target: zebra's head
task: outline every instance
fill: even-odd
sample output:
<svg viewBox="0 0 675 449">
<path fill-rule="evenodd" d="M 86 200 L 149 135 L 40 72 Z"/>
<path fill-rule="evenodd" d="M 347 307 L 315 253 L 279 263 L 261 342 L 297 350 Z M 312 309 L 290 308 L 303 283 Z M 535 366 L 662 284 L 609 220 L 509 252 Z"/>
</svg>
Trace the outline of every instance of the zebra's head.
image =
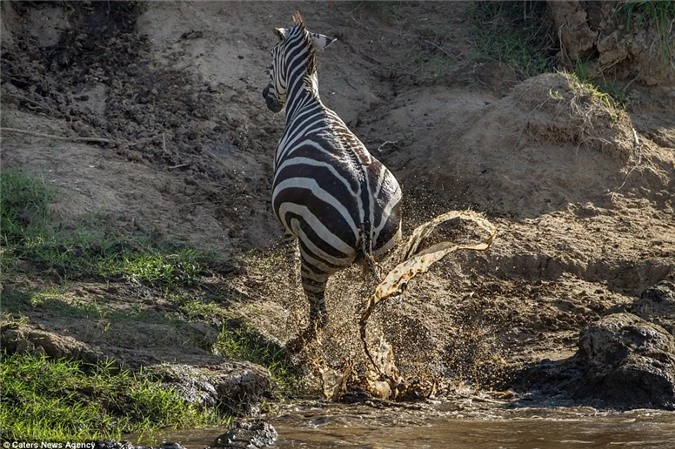
<svg viewBox="0 0 675 449">
<path fill-rule="evenodd" d="M 305 83 L 307 79 L 316 73 L 316 52 L 322 50 L 336 39 L 319 34 L 310 32 L 306 29 L 301 14 L 297 12 L 292 16 L 295 24 L 292 28 L 276 28 L 274 31 L 279 40 L 272 50 L 272 64 L 270 68 L 270 84 L 262 91 L 267 107 L 274 113 L 281 111 L 286 104 L 288 93 L 293 83 L 298 82 Z"/>
</svg>

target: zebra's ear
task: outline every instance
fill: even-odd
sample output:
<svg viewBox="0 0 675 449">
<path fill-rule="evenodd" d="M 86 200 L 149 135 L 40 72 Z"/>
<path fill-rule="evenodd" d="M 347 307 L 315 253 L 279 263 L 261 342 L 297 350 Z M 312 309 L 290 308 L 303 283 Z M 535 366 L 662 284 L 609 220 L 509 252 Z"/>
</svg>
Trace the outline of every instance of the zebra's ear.
<svg viewBox="0 0 675 449">
<path fill-rule="evenodd" d="M 285 39 L 287 35 L 287 29 L 283 28 L 275 28 L 273 31 L 279 38 L 281 40 Z"/>
<path fill-rule="evenodd" d="M 321 51 L 332 43 L 337 39 L 333 38 L 320 34 L 316 33 L 310 33 L 310 39 L 316 51 Z"/>
</svg>

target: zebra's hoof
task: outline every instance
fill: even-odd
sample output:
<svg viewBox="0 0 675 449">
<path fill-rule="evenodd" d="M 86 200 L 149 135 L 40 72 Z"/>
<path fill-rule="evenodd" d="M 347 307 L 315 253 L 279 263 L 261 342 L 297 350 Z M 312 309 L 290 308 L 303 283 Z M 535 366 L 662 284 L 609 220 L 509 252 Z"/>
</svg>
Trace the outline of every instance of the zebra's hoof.
<svg viewBox="0 0 675 449">
<path fill-rule="evenodd" d="M 286 351 L 291 354 L 297 354 L 301 352 L 305 346 L 306 342 L 302 335 L 294 338 L 287 341 L 285 345 Z"/>
</svg>

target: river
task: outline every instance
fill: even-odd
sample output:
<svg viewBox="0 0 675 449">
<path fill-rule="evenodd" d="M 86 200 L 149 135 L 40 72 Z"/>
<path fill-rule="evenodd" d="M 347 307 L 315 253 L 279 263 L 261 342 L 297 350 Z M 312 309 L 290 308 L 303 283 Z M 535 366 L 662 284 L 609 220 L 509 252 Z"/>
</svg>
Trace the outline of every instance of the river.
<svg viewBox="0 0 675 449">
<path fill-rule="evenodd" d="M 602 411 L 587 407 L 513 408 L 496 407 L 491 403 L 464 408 L 454 403 L 451 407 L 446 404 L 398 405 L 375 403 L 352 405 L 318 403 L 289 405 L 270 421 L 280 435 L 274 448 L 281 449 L 299 448 L 316 449 L 343 448 L 374 449 L 533 449 L 604 448 L 675 449 L 675 412 L 655 410 Z M 179 442 L 189 449 L 202 449 L 213 441 L 223 430 L 200 430 L 185 432 L 173 432 L 162 436 L 161 440 Z"/>
</svg>

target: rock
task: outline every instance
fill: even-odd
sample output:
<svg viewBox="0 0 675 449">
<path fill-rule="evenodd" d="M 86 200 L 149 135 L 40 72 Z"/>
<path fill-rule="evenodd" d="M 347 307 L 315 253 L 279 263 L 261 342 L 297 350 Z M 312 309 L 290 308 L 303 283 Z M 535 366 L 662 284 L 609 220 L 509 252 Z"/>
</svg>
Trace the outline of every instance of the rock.
<svg viewBox="0 0 675 449">
<path fill-rule="evenodd" d="M 662 327 L 629 313 L 618 313 L 606 316 L 585 328 L 580 337 L 577 359 L 583 371 L 583 378 L 575 394 L 577 398 L 589 399 L 594 398 L 608 401 L 613 406 L 621 408 L 675 408 L 675 338 Z"/>
<path fill-rule="evenodd" d="M 238 423 L 237 427 L 228 431 L 216 439 L 208 448 L 211 449 L 259 449 L 266 448 L 274 444 L 278 437 L 277 433 L 273 426 L 264 421 L 254 421 L 252 422 L 246 422 Z"/>
<path fill-rule="evenodd" d="M 582 65 L 590 76 L 607 78 L 611 75 L 616 80 L 630 80 L 650 86 L 672 87 L 675 75 L 668 62 L 669 49 L 674 41 L 672 32 L 668 29 L 667 20 L 662 24 L 644 9 L 654 6 L 637 5 L 629 9 L 620 2 L 585 2 L 577 0 L 563 1 L 548 0 L 548 4 L 555 27 L 558 33 L 561 49 L 557 56 L 560 63 L 570 71 Z"/>
<path fill-rule="evenodd" d="M 675 336 L 675 283 L 667 280 L 664 280 L 657 284 L 646 289 L 638 300 L 632 305 L 632 312 L 644 319 L 651 321 L 661 326 Z"/>
<path fill-rule="evenodd" d="M 187 449 L 179 443 L 171 442 L 163 442 L 159 447 L 158 449 Z"/>
<path fill-rule="evenodd" d="M 558 57 L 562 60 L 569 59 L 567 60 L 576 61 L 588 57 L 592 51 L 594 45 L 597 38 L 598 33 L 590 28 L 588 21 L 587 13 L 580 2 L 576 1 L 568 1 L 564 2 L 554 1 L 548 1 L 548 5 L 551 11 L 557 30 L 559 30 L 561 43 L 561 53 Z"/>
<path fill-rule="evenodd" d="M 102 352 L 83 342 L 72 337 L 60 335 L 55 333 L 27 326 L 9 323 L 4 325 L 0 328 L 0 337 L 4 348 L 8 354 L 17 353 L 44 354 L 50 357 L 59 358 L 67 358 L 81 360 L 87 363 L 94 363 L 105 358 Z"/>
<path fill-rule="evenodd" d="M 144 368 L 146 373 L 151 373 L 161 378 L 164 383 L 173 387 L 184 398 L 190 402 L 208 406 L 221 405 L 226 407 L 229 413 L 236 412 L 247 413 L 251 411 L 265 394 L 269 392 L 272 382 L 270 373 L 262 367 L 248 362 L 230 361 L 224 361 L 218 364 L 202 365 L 198 366 L 179 364 L 163 364 Z"/>
<path fill-rule="evenodd" d="M 254 411 L 263 396 L 268 395 L 272 384 L 271 374 L 265 368 L 246 361 L 223 360 L 219 357 L 199 356 L 188 363 L 156 363 L 147 366 L 142 363 L 144 372 L 154 376 L 175 389 L 177 393 L 187 401 L 207 406 L 218 406 L 226 408 L 228 413 L 238 412 L 247 413 Z M 94 364 L 102 360 L 111 360 L 122 366 L 134 368 L 133 356 L 140 354 L 131 350 L 118 351 L 119 348 L 91 345 L 77 339 L 23 324 L 7 323 L 0 326 L 0 336 L 3 348 L 8 354 L 17 353 L 42 354 L 54 358 L 65 358 Z"/>
<path fill-rule="evenodd" d="M 94 449 L 138 449 L 138 447 L 129 442 L 125 441 L 101 440 L 103 441 L 97 441 L 94 445 Z"/>
</svg>

